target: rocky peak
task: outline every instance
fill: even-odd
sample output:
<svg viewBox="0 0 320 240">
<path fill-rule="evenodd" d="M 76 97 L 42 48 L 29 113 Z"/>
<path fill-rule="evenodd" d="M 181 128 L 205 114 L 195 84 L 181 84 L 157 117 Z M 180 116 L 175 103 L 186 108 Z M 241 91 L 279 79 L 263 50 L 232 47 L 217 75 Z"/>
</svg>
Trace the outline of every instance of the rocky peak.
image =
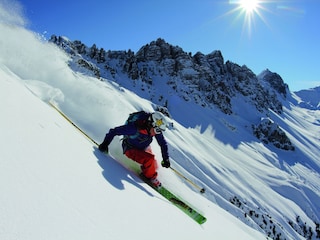
<svg viewBox="0 0 320 240">
<path fill-rule="evenodd" d="M 157 92 L 153 79 L 161 80 L 166 83 L 168 88 L 167 92 L 173 91 L 186 101 L 193 101 L 202 106 L 208 106 L 213 104 L 227 114 L 233 114 L 232 100 L 241 95 L 248 100 L 244 101 L 254 106 L 260 113 L 267 112 L 271 109 L 278 113 L 282 113 L 282 105 L 275 93 L 278 93 L 285 97 L 286 96 L 287 86 L 278 74 L 266 70 L 258 77 L 246 66 L 241 66 L 230 61 L 225 63 L 221 51 L 217 50 L 206 55 L 198 51 L 193 57 L 191 53 L 184 52 L 181 47 L 171 45 L 163 39 L 159 38 L 140 48 L 136 54 L 130 50 L 128 51 L 106 51 L 102 48 L 99 49 L 95 44 L 91 47 L 87 47 L 79 41 L 72 42 L 62 37 L 52 36 L 51 41 L 60 46 L 72 55 L 78 55 L 74 59 L 83 67 L 93 71 L 96 76 L 121 81 L 123 80 L 116 77 L 126 75 L 129 80 L 139 80 L 147 84 L 150 92 Z M 156 97 L 164 102 L 168 101 L 160 95 Z M 132 81 L 132 85 L 136 87 L 136 82 Z M 150 99 L 156 96 L 150 94 Z"/>
<path fill-rule="evenodd" d="M 217 50 L 207 55 L 207 61 L 210 65 L 213 69 L 214 67 L 215 72 L 219 74 L 224 74 L 226 73 L 224 63 L 224 59 L 222 55 L 221 51 Z"/>
<path fill-rule="evenodd" d="M 163 40 L 163 39 L 159 38 L 155 41 L 153 41 L 149 44 L 147 44 L 141 48 L 140 49 L 137 53 L 136 55 L 137 61 L 156 61 L 160 62 L 164 59 L 172 59 L 176 57 L 176 56 L 184 53 L 182 49 L 179 47 L 174 47 L 171 45 L 167 43 Z"/>
<path fill-rule="evenodd" d="M 267 69 L 264 71 L 258 76 L 259 80 L 268 84 L 281 95 L 284 97 L 286 97 L 287 96 L 288 86 L 289 85 L 285 84 L 283 80 L 279 74 L 272 72 L 268 69 Z"/>
</svg>

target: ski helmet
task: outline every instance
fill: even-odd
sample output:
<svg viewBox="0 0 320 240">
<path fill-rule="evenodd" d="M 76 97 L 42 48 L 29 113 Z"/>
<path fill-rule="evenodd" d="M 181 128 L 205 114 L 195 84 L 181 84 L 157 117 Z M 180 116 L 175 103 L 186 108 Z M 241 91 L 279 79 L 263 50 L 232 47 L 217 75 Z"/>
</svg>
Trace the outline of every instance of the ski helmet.
<svg viewBox="0 0 320 240">
<path fill-rule="evenodd" d="M 167 122 L 164 116 L 161 112 L 156 111 L 151 114 L 152 126 L 157 134 L 161 133 L 161 132 L 166 130 L 167 124 Z"/>
</svg>

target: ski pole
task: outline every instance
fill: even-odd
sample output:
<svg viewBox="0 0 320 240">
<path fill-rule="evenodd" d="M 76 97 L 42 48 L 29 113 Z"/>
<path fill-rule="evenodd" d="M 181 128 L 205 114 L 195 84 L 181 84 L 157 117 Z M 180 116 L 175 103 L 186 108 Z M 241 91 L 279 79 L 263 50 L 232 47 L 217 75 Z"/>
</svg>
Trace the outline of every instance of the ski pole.
<svg viewBox="0 0 320 240">
<path fill-rule="evenodd" d="M 50 102 L 48 103 L 63 117 L 70 123 L 78 130 L 84 135 L 91 141 L 96 145 L 98 146 L 98 143 L 95 141 L 87 134 L 80 128 L 74 123 L 59 109 L 53 104 Z"/>
<path fill-rule="evenodd" d="M 200 186 L 195 183 L 186 177 L 181 173 L 175 169 L 171 167 L 169 168 L 172 170 L 178 175 L 187 181 L 196 188 L 200 190 L 200 193 L 205 193 L 205 189 L 200 187 Z"/>
</svg>

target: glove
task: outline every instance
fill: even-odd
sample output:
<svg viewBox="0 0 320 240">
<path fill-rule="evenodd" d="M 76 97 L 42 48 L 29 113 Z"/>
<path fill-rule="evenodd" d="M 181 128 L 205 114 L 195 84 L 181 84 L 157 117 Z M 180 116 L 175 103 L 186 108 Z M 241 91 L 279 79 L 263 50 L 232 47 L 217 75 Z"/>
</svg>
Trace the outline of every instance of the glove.
<svg viewBox="0 0 320 240">
<path fill-rule="evenodd" d="M 164 159 L 161 163 L 162 167 L 169 168 L 170 166 L 170 160 L 168 159 Z"/>
<path fill-rule="evenodd" d="M 108 153 L 108 145 L 104 143 L 101 143 L 98 148 L 100 148 L 98 149 L 102 152 L 104 152 Z"/>
</svg>

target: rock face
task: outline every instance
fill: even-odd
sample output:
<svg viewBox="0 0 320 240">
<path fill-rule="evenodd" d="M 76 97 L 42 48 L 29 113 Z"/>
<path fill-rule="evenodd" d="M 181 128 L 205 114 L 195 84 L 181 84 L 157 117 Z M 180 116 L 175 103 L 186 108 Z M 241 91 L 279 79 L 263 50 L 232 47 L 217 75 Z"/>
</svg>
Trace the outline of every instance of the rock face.
<svg viewBox="0 0 320 240">
<path fill-rule="evenodd" d="M 115 81 L 119 74 L 123 74 L 133 81 L 140 80 L 148 84 L 150 88 L 155 87 L 153 79 L 157 78 L 166 83 L 169 88 L 177 93 L 187 101 L 194 101 L 203 106 L 214 104 L 226 114 L 233 114 L 232 99 L 236 99 L 240 95 L 246 98 L 246 102 L 253 105 L 260 112 L 265 112 L 270 109 L 278 113 L 282 113 L 282 104 L 278 97 L 279 95 L 285 98 L 287 93 L 287 88 L 280 76 L 267 70 L 261 75 L 257 77 L 248 67 L 239 65 L 230 61 L 225 63 L 221 52 L 218 50 L 206 55 L 198 51 L 193 57 L 191 53 L 184 52 L 182 48 L 170 45 L 160 38 L 142 47 L 136 54 L 130 50 L 128 51 L 106 51 L 102 48 L 98 49 L 95 44 L 91 47 L 87 47 L 79 41 L 70 41 L 62 37 L 52 36 L 50 41 L 62 47 L 73 56 L 78 56 L 77 62 L 83 67 L 93 72 L 96 77 L 112 77 Z M 103 67 L 95 67 L 91 62 Z"/>
<path fill-rule="evenodd" d="M 268 118 L 263 118 L 259 124 L 255 126 L 253 126 L 253 131 L 257 138 L 261 140 L 262 142 L 266 144 L 271 143 L 276 147 L 280 149 L 293 151 L 295 149 L 290 140 L 282 129 L 275 123 L 270 119 Z"/>
<path fill-rule="evenodd" d="M 145 45 L 136 53 L 130 50 L 126 51 L 106 51 L 102 48 L 98 49 L 94 43 L 92 47 L 88 47 L 79 41 L 71 41 L 63 37 L 52 36 L 50 41 L 59 46 L 69 53 L 72 59 L 70 64 L 77 70 L 85 70 L 98 78 L 103 77 L 135 88 L 140 87 L 139 91 L 144 93 L 143 97 L 147 98 L 159 105 L 170 107 L 169 94 L 177 96 L 186 101 L 191 101 L 203 107 L 216 107 L 224 113 L 229 115 L 233 114 L 242 115 L 241 107 L 234 107 L 239 100 L 255 115 L 266 116 L 270 110 L 278 114 L 282 114 L 282 101 L 285 101 L 288 91 L 288 87 L 279 75 L 270 71 L 266 70 L 257 76 L 245 65 L 241 66 L 230 61 L 225 62 L 221 52 L 217 50 L 206 55 L 200 52 L 193 55 L 184 51 L 178 46 L 171 45 L 160 38 Z M 269 132 L 273 125 L 264 121 L 254 128 L 255 135 L 264 142 L 272 143 L 277 147 L 288 150 L 294 150 L 284 136 L 285 134 L 280 130 Z"/>
<path fill-rule="evenodd" d="M 284 97 L 286 97 L 288 89 L 288 88 L 287 84 L 284 83 L 282 78 L 276 73 L 274 73 L 267 69 L 268 70 L 263 71 L 259 76 L 260 79 L 265 82 L 269 84 L 276 92 Z"/>
</svg>

